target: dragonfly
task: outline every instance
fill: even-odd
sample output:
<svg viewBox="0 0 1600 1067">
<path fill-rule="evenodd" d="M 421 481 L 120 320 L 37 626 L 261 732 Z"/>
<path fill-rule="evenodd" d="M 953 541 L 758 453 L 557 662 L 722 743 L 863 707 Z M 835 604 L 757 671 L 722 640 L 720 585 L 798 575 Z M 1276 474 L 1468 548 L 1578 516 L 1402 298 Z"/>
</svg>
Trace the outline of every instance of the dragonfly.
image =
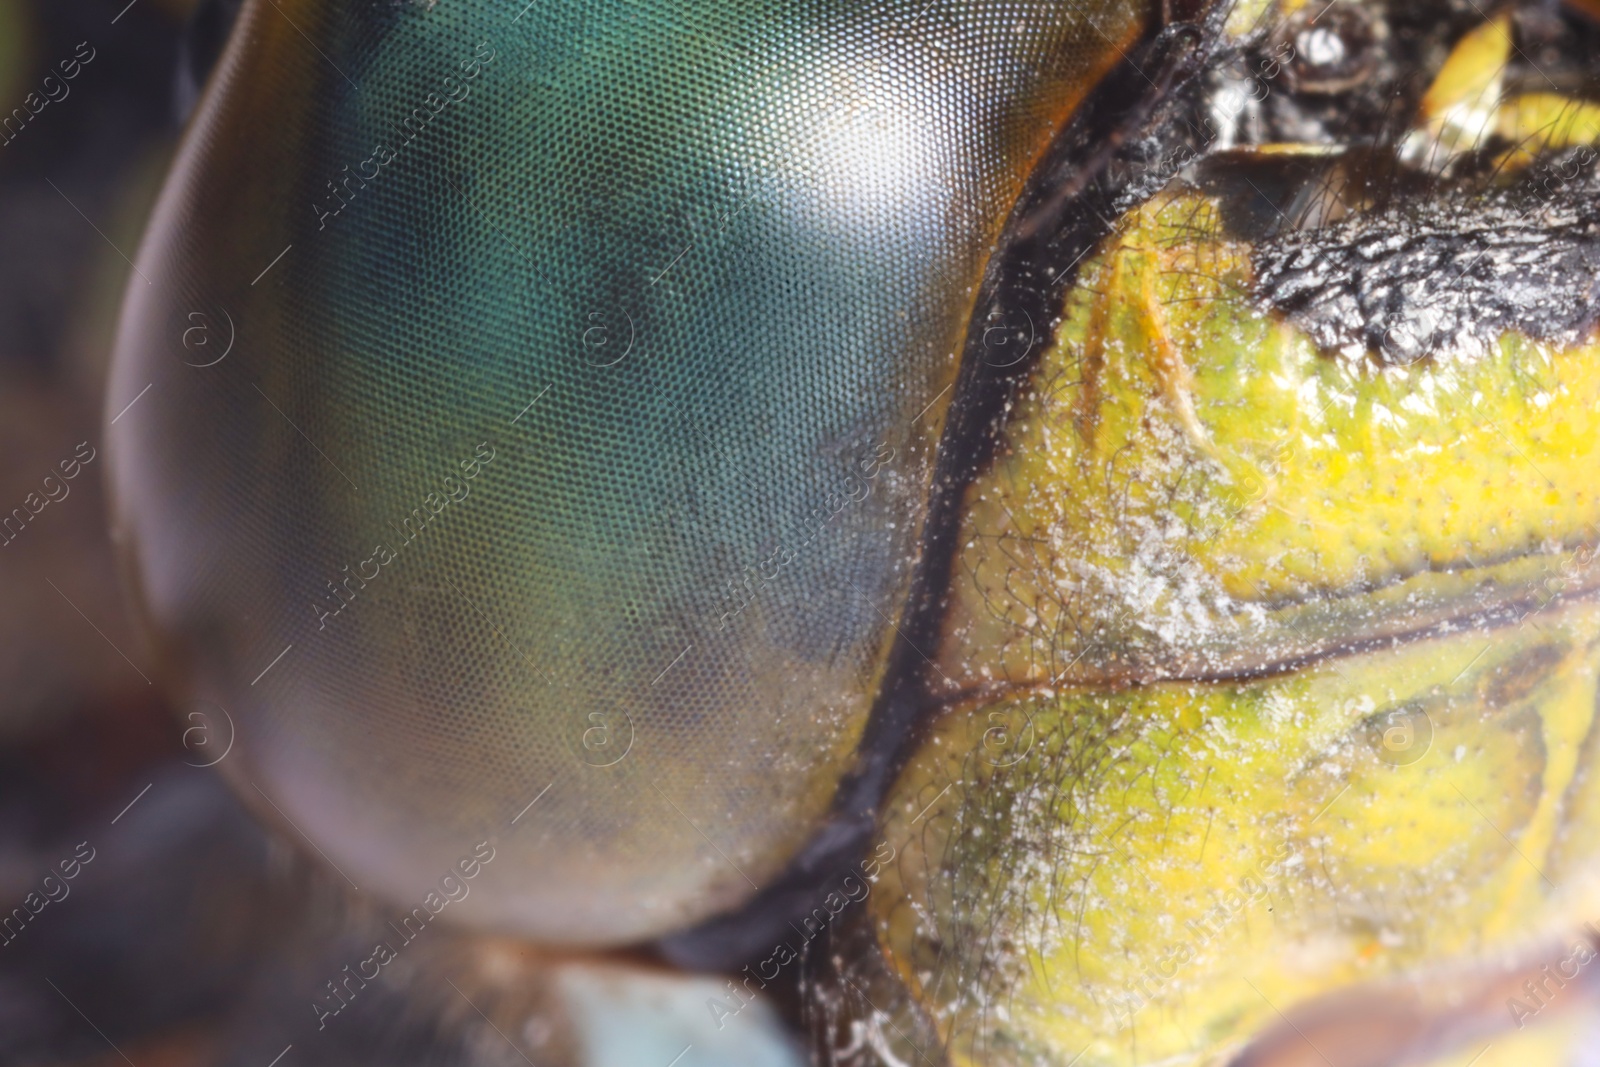
<svg viewBox="0 0 1600 1067">
<path fill-rule="evenodd" d="M 294 919 L 216 1041 L 222 1062 L 518 1062 L 615 1067 L 824 1063 L 973 1067 L 1577 1062 L 1593 1013 L 1596 904 L 1597 497 L 1600 31 L 1593 3 L 1188 2 L 574 3 L 563 0 L 246 0 L 216 54 L 130 278 L 107 393 L 105 457 L 116 547 L 164 681 L 242 805 L 303 858 Z"/>
</svg>

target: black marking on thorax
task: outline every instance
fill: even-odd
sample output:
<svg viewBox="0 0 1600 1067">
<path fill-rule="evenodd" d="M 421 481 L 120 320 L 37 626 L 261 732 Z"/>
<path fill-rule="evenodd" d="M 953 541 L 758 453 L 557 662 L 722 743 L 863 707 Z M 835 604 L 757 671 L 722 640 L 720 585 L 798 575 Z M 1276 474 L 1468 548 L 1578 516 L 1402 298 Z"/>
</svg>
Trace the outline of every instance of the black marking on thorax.
<svg viewBox="0 0 1600 1067">
<path fill-rule="evenodd" d="M 1418 200 L 1408 199 L 1322 227 L 1265 236 L 1254 245 L 1257 293 L 1268 308 L 1283 313 L 1327 351 L 1351 355 L 1370 353 L 1383 362 L 1402 365 L 1433 357 L 1481 357 L 1508 331 L 1566 346 L 1591 338 L 1600 319 L 1600 182 L 1594 149 L 1577 149 L 1542 164 L 1513 186 L 1470 195 L 1449 192 Z"/>
</svg>

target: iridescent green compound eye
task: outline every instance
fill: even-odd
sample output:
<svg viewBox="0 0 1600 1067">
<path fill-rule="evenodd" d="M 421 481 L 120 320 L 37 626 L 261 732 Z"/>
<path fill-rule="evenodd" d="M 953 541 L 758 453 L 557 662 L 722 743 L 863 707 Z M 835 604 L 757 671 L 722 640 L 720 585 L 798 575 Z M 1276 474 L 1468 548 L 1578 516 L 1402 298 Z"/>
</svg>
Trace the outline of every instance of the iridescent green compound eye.
<svg viewBox="0 0 1600 1067">
<path fill-rule="evenodd" d="M 458 907 L 457 919 L 564 943 L 614 943 L 654 936 L 736 904 L 770 881 L 820 824 L 852 759 L 914 567 L 937 440 L 977 284 L 1017 195 L 1060 126 L 1145 21 L 1141 3 L 856 3 L 335 2 L 255 0 L 247 5 L 188 134 L 138 262 L 109 387 L 110 460 L 122 548 L 155 642 L 188 693 L 228 709 L 239 731 L 227 769 L 247 799 L 306 838 L 355 884 L 411 904 L 475 841 L 497 842 L 495 876 Z"/>
</svg>

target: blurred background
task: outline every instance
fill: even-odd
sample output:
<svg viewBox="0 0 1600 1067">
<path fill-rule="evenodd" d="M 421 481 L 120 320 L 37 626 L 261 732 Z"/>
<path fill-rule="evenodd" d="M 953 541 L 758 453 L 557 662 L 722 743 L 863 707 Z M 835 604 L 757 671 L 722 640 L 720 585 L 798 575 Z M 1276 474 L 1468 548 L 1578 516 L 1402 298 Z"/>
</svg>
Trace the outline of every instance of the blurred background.
<svg viewBox="0 0 1600 1067">
<path fill-rule="evenodd" d="M 294 862 L 241 812 L 207 764 L 208 725 L 164 707 L 149 660 L 132 627 L 113 566 L 103 491 L 102 389 L 118 306 L 145 219 L 180 131 L 179 58 L 192 0 L 0 0 L 0 516 L 0 658 L 0 1062 L 164 1065 L 206 1058 L 223 1008 L 240 1000 L 264 939 L 283 935 L 275 920 L 294 881 Z"/>
<path fill-rule="evenodd" d="M 174 93 L 180 36 L 192 5 L 188 0 L 138 0 L 122 12 L 126 0 L 0 0 L 0 155 L 0 477 L 0 509 L 26 505 L 29 492 L 44 496 L 47 505 L 19 531 L 19 521 L 6 528 L 0 563 L 5 608 L 0 617 L 0 733 L 9 743 L 99 706 L 151 703 L 154 689 L 114 647 L 133 655 L 131 632 L 122 614 L 106 538 L 101 481 L 95 460 L 50 500 L 41 481 L 82 443 L 97 447 L 104 375 L 119 302 L 145 217 L 179 130 Z M 60 78 L 59 63 L 92 55 L 70 82 Z"/>
</svg>

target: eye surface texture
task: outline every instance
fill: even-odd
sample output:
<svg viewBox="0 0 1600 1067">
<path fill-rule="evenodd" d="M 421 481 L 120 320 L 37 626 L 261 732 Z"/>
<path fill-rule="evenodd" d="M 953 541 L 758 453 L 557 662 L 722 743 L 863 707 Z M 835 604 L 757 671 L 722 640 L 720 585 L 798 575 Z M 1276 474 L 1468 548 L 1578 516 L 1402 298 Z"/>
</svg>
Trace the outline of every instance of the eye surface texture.
<svg viewBox="0 0 1600 1067">
<path fill-rule="evenodd" d="M 937 440 L 977 287 L 1013 202 L 1055 131 L 1141 25 L 1138 5 L 968 2 L 947 10 L 916 3 L 371 3 L 248 2 L 187 135 L 137 263 L 108 389 L 110 463 L 119 545 L 155 644 L 188 695 L 228 708 L 239 730 L 228 772 L 247 802 L 304 838 L 354 885 L 412 904 L 476 841 L 493 840 L 501 858 L 456 917 L 560 943 L 618 943 L 655 935 L 736 904 L 772 879 L 825 815 L 861 733 L 915 563 Z"/>
</svg>

